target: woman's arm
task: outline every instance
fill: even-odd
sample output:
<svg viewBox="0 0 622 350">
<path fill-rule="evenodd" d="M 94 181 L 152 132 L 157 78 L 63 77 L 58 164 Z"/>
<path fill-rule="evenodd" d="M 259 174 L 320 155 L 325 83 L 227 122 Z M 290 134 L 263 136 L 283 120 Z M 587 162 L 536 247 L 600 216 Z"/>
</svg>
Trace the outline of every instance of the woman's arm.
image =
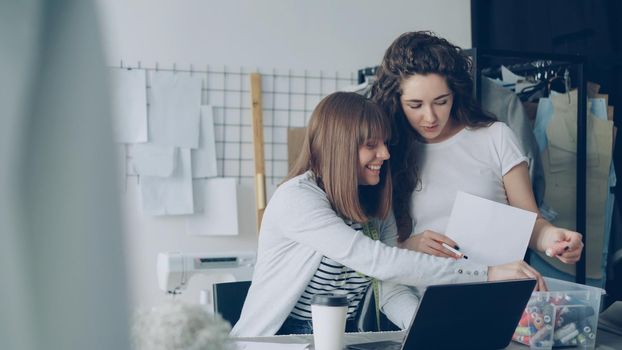
<svg viewBox="0 0 622 350">
<path fill-rule="evenodd" d="M 262 234 L 279 234 L 357 271 L 380 280 L 407 285 L 420 286 L 439 284 L 527 278 L 534 278 L 538 280 L 541 289 L 545 288 L 541 276 L 523 261 L 519 261 L 491 267 L 467 261 L 441 258 L 391 246 L 371 239 L 349 227 L 333 210 L 320 188 L 303 185 L 293 186 L 285 184 L 276 191 L 266 209 L 262 226 Z M 391 215 L 383 224 L 381 230 L 396 230 L 394 217 Z"/>
<path fill-rule="evenodd" d="M 416 251 L 440 257 L 459 259 L 464 255 L 456 254 L 443 246 L 443 242 L 454 249 L 459 249 L 457 243 L 447 236 L 443 234 L 429 230 L 425 230 L 424 232 L 411 235 L 408 239 L 398 244 L 399 247 Z"/>
<path fill-rule="evenodd" d="M 549 256 L 554 256 L 564 263 L 574 263 L 579 260 L 583 248 L 582 237 L 580 233 L 557 227 L 553 225 L 540 216 L 532 190 L 531 183 L 529 177 L 527 164 L 523 162 L 515 166 L 503 176 L 503 181 L 509 204 L 512 206 L 533 212 L 538 213 L 536 221 L 529 244 L 530 248 L 544 253 Z"/>
<path fill-rule="evenodd" d="M 461 260 L 444 259 L 390 246 L 382 242 L 373 240 L 349 227 L 334 211 L 323 192 L 315 186 L 305 183 L 283 184 L 273 196 L 268 204 L 262 225 L 262 235 L 277 233 L 290 240 L 296 242 L 357 271 L 378 279 L 409 285 L 426 285 L 448 283 L 482 281 L 486 280 L 488 267 L 483 265 Z M 377 228 L 382 232 L 386 230 L 396 231 L 395 222 L 392 215 Z M 265 232 L 268 228 L 276 232 Z"/>
<path fill-rule="evenodd" d="M 419 303 L 419 299 L 415 294 L 412 289 L 406 286 L 384 281 L 381 281 L 379 285 L 379 298 L 380 310 L 396 325 L 402 329 L 407 329 L 417 309 Z"/>
<path fill-rule="evenodd" d="M 415 313 L 419 303 L 419 299 L 410 287 L 385 281 L 380 281 L 379 286 L 379 308 L 392 322 L 402 329 L 407 329 Z M 386 220 L 376 220 L 372 221 L 378 230 L 380 235 L 380 240 L 390 246 L 397 246 L 398 242 L 397 230 L 392 212 Z"/>
</svg>

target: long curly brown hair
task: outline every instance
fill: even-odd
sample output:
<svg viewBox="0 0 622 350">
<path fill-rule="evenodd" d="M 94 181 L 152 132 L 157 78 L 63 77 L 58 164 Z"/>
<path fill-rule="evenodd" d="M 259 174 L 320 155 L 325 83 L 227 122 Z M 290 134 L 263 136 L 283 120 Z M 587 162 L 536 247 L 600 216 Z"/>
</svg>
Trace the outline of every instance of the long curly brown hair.
<svg viewBox="0 0 622 350">
<path fill-rule="evenodd" d="M 471 60 L 460 48 L 428 31 L 406 32 L 395 40 L 386 51 L 381 64 L 376 74 L 376 80 L 372 88 L 371 95 L 372 100 L 380 105 L 391 119 L 392 129 L 392 138 L 390 144 L 391 162 L 393 182 L 393 205 L 398 231 L 398 240 L 403 241 L 411 235 L 413 224 L 410 212 L 410 198 L 417 185 L 417 161 L 415 155 L 416 139 L 420 138 L 419 134 L 410 126 L 401 105 L 400 99 L 402 82 L 416 74 L 437 74 L 445 78 L 447 84 L 453 95 L 453 103 L 450 117 L 456 121 L 458 125 L 474 128 L 489 126 L 497 119 L 485 113 L 474 98 Z"/>
</svg>

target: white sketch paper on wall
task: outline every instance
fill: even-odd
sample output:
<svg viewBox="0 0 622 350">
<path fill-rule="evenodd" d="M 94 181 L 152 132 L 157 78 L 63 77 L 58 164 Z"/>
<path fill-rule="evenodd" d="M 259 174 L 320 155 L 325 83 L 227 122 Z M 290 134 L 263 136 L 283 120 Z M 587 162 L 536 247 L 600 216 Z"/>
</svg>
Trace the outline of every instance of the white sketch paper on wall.
<svg viewBox="0 0 622 350">
<path fill-rule="evenodd" d="M 186 232 L 190 235 L 237 235 L 239 231 L 238 224 L 237 185 L 235 178 L 214 178 L 210 179 L 193 179 L 195 195 L 196 214 L 186 218 Z"/>
<path fill-rule="evenodd" d="M 179 149 L 178 164 L 170 177 L 141 176 L 140 181 L 143 209 L 145 213 L 152 215 L 175 215 L 190 214 L 194 213 L 192 174 L 189 149 Z"/>
<path fill-rule="evenodd" d="M 132 69 L 110 68 L 110 77 L 113 118 L 113 123 L 115 130 L 115 141 L 122 143 L 142 143 L 148 141 L 147 107 L 146 92 L 146 71 L 138 69 Z"/>
<path fill-rule="evenodd" d="M 131 154 L 130 173 L 145 176 L 168 177 L 172 175 L 177 163 L 177 149 L 169 146 L 161 146 L 148 143 L 144 144 L 128 145 L 128 149 L 131 149 Z"/>
<path fill-rule="evenodd" d="M 191 151 L 193 178 L 217 177 L 217 166 L 216 149 L 214 129 L 213 112 L 213 106 L 205 105 L 201 107 L 201 111 L 199 145 L 198 149 Z"/>
<path fill-rule="evenodd" d="M 150 142 L 159 145 L 186 148 L 197 148 L 199 143 L 199 128 L 201 97 L 201 89 L 202 81 L 200 77 L 184 73 L 178 73 L 157 71 L 150 74 L 151 80 L 149 115 L 149 134 Z"/>
</svg>

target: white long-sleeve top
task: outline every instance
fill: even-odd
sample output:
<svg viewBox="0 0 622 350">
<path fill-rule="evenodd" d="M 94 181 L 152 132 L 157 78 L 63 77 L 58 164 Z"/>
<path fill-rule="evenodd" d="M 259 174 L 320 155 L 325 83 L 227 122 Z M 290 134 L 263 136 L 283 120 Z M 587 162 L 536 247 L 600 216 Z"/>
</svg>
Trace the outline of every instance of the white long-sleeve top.
<svg viewBox="0 0 622 350">
<path fill-rule="evenodd" d="M 385 220 L 375 220 L 380 236 L 380 241 L 376 241 L 349 227 L 331 206 L 324 191 L 317 185 L 313 173 L 307 172 L 282 184 L 274 193 L 264 213 L 259 238 L 257 260 L 252 281 L 240 318 L 231 332 L 232 336 L 249 337 L 274 335 L 288 316 L 317 269 L 324 255 L 359 272 L 382 281 L 380 291 L 380 307 L 390 320 L 403 328 L 407 327 L 416 309 L 418 300 L 409 289 L 401 285 L 420 286 L 438 284 L 483 281 L 487 279 L 487 266 L 471 263 L 467 261 L 441 258 L 395 247 L 397 233 L 393 214 Z"/>
</svg>

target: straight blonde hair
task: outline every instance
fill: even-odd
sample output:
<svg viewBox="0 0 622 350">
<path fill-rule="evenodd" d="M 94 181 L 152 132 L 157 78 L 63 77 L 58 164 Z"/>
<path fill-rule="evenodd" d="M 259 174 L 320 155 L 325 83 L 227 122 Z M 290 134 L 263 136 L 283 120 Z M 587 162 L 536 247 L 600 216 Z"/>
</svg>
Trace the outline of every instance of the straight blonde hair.
<svg viewBox="0 0 622 350">
<path fill-rule="evenodd" d="M 391 208 L 391 200 L 392 186 L 389 162 L 385 162 L 381 169 L 379 184 L 374 186 L 358 186 L 359 147 L 372 139 L 388 140 L 391 132 L 390 122 L 380 107 L 359 94 L 347 92 L 336 92 L 323 98 L 313 112 L 306 133 L 301 152 L 286 179 L 287 180 L 310 170 L 314 173 L 317 183 L 325 192 L 333 208 L 341 217 L 362 223 L 366 223 L 370 216 L 386 218 Z"/>
</svg>

